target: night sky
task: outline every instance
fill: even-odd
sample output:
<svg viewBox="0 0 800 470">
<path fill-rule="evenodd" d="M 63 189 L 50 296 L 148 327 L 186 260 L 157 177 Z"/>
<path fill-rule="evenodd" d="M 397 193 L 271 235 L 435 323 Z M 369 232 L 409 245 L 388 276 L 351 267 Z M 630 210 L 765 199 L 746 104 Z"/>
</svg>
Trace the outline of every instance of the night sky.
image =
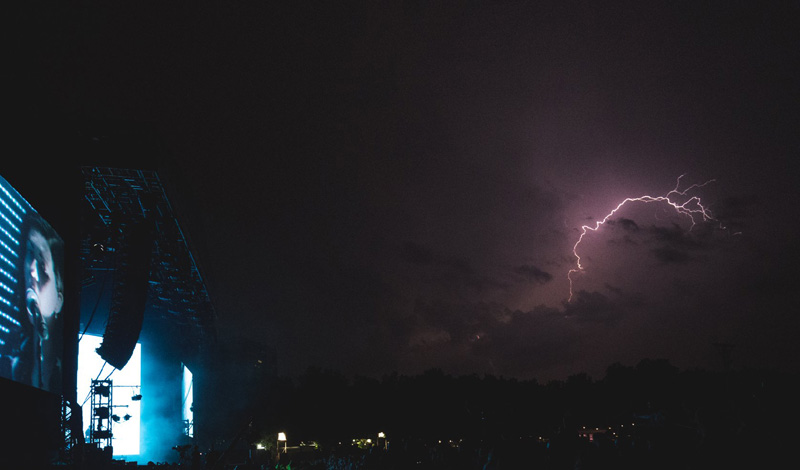
<svg viewBox="0 0 800 470">
<path fill-rule="evenodd" d="M 168 148 L 170 182 L 219 318 L 220 338 L 260 340 L 276 348 L 280 374 L 300 374 L 311 364 L 353 375 L 415 374 L 436 366 L 448 374 L 486 374 L 544 381 L 582 372 L 599 379 L 612 362 L 634 365 L 642 358 L 665 358 L 681 368 L 721 368 L 722 358 L 714 343 L 733 344 L 733 367 L 798 367 L 797 260 L 800 93 L 800 7 L 797 2 L 626 2 L 420 1 L 375 2 L 133 2 L 123 6 L 27 7 L 17 16 L 32 24 L 29 37 L 15 37 L 21 69 L 37 71 L 30 109 L 50 110 L 68 120 L 153 123 Z M 629 203 L 579 245 L 583 272 L 575 274 L 571 302 L 568 273 L 577 263 L 572 251 L 584 224 L 593 226 L 627 197 L 657 196 L 705 182 L 681 200 L 696 195 L 715 219 L 693 223 L 664 202 Z"/>
</svg>

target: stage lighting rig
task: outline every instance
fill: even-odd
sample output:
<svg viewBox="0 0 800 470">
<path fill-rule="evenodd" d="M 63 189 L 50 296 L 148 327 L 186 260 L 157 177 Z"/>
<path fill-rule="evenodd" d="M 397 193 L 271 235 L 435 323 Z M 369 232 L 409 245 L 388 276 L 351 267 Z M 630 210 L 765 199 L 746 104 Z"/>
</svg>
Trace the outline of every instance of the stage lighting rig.
<svg viewBox="0 0 800 470">
<path fill-rule="evenodd" d="M 119 417 L 121 416 L 115 414 L 111 416 L 112 420 L 115 422 L 119 423 L 121 419 L 125 421 L 129 421 L 132 417 L 130 414 L 126 413 L 123 417 Z"/>
</svg>

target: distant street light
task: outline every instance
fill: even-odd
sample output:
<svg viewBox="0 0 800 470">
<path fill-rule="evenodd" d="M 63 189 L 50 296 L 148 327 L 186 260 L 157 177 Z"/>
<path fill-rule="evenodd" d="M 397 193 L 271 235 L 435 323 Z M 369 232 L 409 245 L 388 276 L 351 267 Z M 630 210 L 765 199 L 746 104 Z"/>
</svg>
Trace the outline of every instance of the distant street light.
<svg viewBox="0 0 800 470">
<path fill-rule="evenodd" d="M 280 452 L 280 442 L 284 442 L 284 452 L 285 454 L 287 449 L 286 445 L 287 437 L 286 439 L 286 434 L 283 432 L 279 432 L 277 437 L 278 443 L 278 452 Z"/>
</svg>

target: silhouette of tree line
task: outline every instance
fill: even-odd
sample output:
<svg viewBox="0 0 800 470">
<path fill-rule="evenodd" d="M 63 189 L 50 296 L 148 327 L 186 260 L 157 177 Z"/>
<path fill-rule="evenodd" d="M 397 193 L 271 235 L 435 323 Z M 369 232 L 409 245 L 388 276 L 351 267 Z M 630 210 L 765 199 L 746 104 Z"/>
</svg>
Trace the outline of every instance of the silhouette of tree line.
<svg viewBox="0 0 800 470">
<path fill-rule="evenodd" d="M 248 410 L 253 421 L 248 433 L 250 443 L 284 430 L 292 442 L 315 441 L 325 448 L 348 444 L 352 438 L 374 438 L 383 431 L 392 446 L 414 443 L 477 443 L 487 445 L 523 441 L 548 449 L 563 447 L 565 442 L 575 443 L 584 428 L 604 430 L 592 444 L 635 447 L 663 463 L 703 457 L 709 465 L 721 464 L 724 458 L 740 463 L 751 458 L 754 465 L 770 456 L 784 455 L 796 439 L 790 429 L 797 417 L 797 376 L 769 370 L 712 371 L 679 369 L 663 359 L 644 359 L 634 366 L 612 364 L 598 381 L 583 373 L 545 383 L 486 375 L 451 376 L 436 368 L 415 376 L 389 374 L 380 379 L 360 376 L 349 379 L 337 371 L 311 367 L 298 378 L 274 377 L 264 383 L 253 406 Z"/>
</svg>

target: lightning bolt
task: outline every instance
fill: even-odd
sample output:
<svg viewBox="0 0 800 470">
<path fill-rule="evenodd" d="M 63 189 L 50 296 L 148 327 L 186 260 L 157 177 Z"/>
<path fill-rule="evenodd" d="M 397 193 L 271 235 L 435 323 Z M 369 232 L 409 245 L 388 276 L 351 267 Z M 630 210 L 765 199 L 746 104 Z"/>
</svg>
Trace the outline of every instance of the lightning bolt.
<svg viewBox="0 0 800 470">
<path fill-rule="evenodd" d="M 689 192 L 695 189 L 703 187 L 716 180 L 712 179 L 700 184 L 694 184 L 682 190 L 680 189 L 681 179 L 686 175 L 682 175 L 677 178 L 676 186 L 663 196 L 652 196 L 648 195 L 625 198 L 601 220 L 596 222 L 594 226 L 583 225 L 581 234 L 573 247 L 573 254 L 576 260 L 574 268 L 570 269 L 567 276 L 569 280 L 569 298 L 567 302 L 571 302 L 573 295 L 573 274 L 584 270 L 578 250 L 579 246 L 589 231 L 596 231 L 626 204 L 636 202 L 650 203 L 657 202 L 663 202 L 668 204 L 679 214 L 687 216 L 691 221 L 690 231 L 700 219 L 705 222 L 712 221 L 718 222 L 712 215 L 709 209 L 704 207 L 699 196 L 692 196 L 681 203 L 677 200 L 686 197 Z"/>
</svg>

